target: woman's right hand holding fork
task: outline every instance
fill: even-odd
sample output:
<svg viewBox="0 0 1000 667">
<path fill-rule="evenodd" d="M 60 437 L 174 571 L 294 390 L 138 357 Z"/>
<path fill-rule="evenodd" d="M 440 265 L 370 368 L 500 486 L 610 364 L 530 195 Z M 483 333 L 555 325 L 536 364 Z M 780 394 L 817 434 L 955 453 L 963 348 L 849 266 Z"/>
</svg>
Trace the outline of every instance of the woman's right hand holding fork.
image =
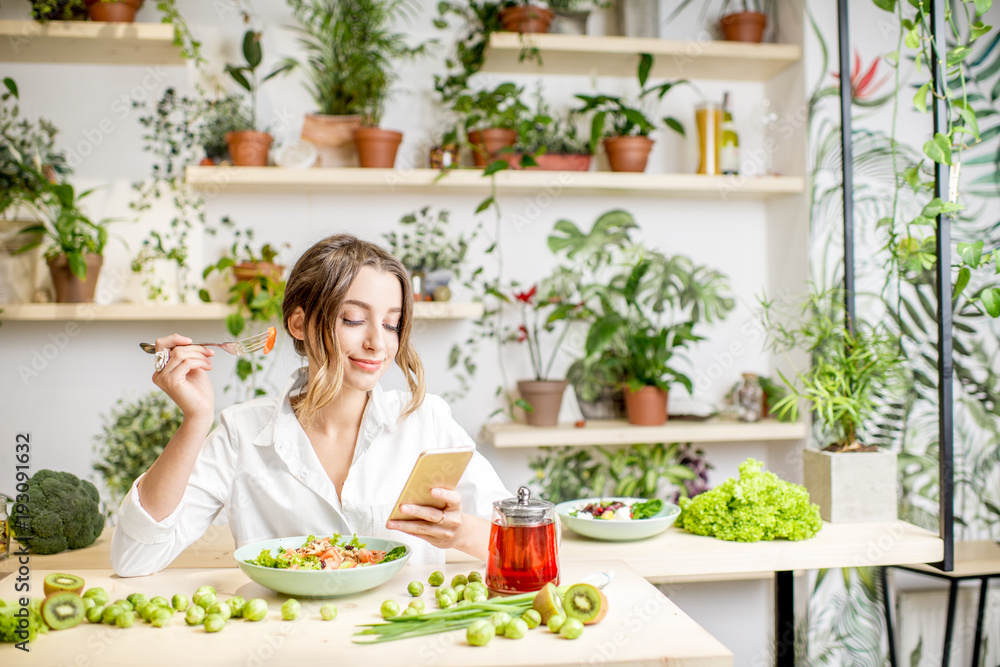
<svg viewBox="0 0 1000 667">
<path fill-rule="evenodd" d="M 192 344 L 192 339 L 176 334 L 156 339 L 155 345 L 157 353 L 164 351 L 169 355 L 165 366 L 153 374 L 152 379 L 155 385 L 162 389 L 181 410 L 186 420 L 207 420 L 209 426 L 214 419 L 214 390 L 208 373 L 212 368 L 211 358 L 215 353 L 214 349 Z"/>
</svg>

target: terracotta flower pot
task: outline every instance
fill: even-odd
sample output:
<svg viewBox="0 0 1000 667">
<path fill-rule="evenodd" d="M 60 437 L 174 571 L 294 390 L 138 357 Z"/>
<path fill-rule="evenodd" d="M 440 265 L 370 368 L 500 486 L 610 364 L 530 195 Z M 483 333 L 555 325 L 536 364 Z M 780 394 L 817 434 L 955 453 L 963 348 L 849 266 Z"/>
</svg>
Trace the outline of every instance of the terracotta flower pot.
<svg viewBox="0 0 1000 667">
<path fill-rule="evenodd" d="M 87 268 L 85 279 L 81 280 L 71 271 L 67 257 L 63 255 L 59 255 L 48 260 L 48 264 L 56 294 L 56 302 L 61 303 L 89 303 L 93 302 L 100 270 L 103 264 L 103 256 L 91 254 L 86 256 Z"/>
<path fill-rule="evenodd" d="M 468 139 L 473 147 L 473 158 L 475 167 L 485 167 L 488 161 L 487 156 L 491 160 L 497 158 L 500 150 L 514 145 L 518 137 L 517 131 L 512 129 L 494 128 L 490 128 L 480 131 L 473 131 L 468 133 Z M 509 161 L 510 157 L 504 157 Z"/>
<path fill-rule="evenodd" d="M 648 157 L 654 142 L 647 137 L 637 136 L 619 136 L 604 139 L 604 145 L 612 171 L 617 172 L 631 172 L 640 173 L 644 171 L 647 165 Z"/>
<path fill-rule="evenodd" d="M 501 10 L 500 15 L 501 22 L 505 30 L 512 32 L 527 33 L 546 33 L 554 16 L 553 12 L 546 8 L 531 6 L 513 6 Z"/>
<path fill-rule="evenodd" d="M 588 171 L 590 168 L 592 156 L 584 154 L 542 154 L 534 157 L 538 165 L 537 167 L 526 167 L 526 169 L 549 171 Z"/>
<path fill-rule="evenodd" d="M 719 20 L 725 40 L 731 41 L 759 43 L 762 41 L 767 19 L 765 14 L 758 12 L 741 12 L 724 16 Z"/>
<path fill-rule="evenodd" d="M 130 23 L 134 22 L 136 13 L 143 3 L 143 0 L 123 0 L 116 2 L 102 2 L 99 0 L 86 0 L 89 16 L 92 21 L 103 22 L 111 22 Z"/>
<path fill-rule="evenodd" d="M 557 424 L 564 391 L 568 383 L 564 380 L 550 381 L 522 380 L 517 383 L 519 394 L 534 409 L 527 413 L 527 423 L 532 426 L 553 426 Z"/>
<path fill-rule="evenodd" d="M 262 167 L 267 165 L 268 152 L 272 141 L 271 136 L 267 133 L 248 130 L 237 132 L 230 132 L 226 134 L 226 140 L 228 144 L 230 155 L 235 166 L 250 167 Z"/>
<path fill-rule="evenodd" d="M 301 138 L 315 145 L 319 154 L 319 163 L 321 167 L 335 168 L 358 167 L 358 158 L 355 141 L 355 133 L 361 124 L 361 117 L 357 115 L 340 116 L 317 114 L 305 114 Z"/>
<path fill-rule="evenodd" d="M 260 275 L 269 275 L 274 281 L 279 282 L 286 266 L 265 262 L 243 262 L 235 264 L 232 268 L 233 274 L 239 283 L 256 279 Z"/>
<path fill-rule="evenodd" d="M 625 402 L 629 423 L 637 425 L 661 425 L 667 421 L 667 412 L 668 392 L 652 386 L 646 386 L 635 392 L 625 387 Z"/>
<path fill-rule="evenodd" d="M 355 139 L 361 168 L 393 168 L 399 146 L 403 137 L 402 132 L 369 127 L 360 127 L 355 132 Z"/>
</svg>

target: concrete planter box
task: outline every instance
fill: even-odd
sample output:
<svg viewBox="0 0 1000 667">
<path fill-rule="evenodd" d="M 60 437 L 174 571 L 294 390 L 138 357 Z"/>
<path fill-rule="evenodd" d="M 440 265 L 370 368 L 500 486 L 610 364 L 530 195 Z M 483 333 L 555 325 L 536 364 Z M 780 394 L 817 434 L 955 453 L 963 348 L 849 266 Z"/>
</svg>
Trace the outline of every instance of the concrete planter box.
<svg viewBox="0 0 1000 667">
<path fill-rule="evenodd" d="M 830 523 L 890 521 L 897 519 L 897 458 L 895 453 L 888 451 L 845 453 L 832 453 L 805 448 L 803 452 L 804 482 L 812 501 L 819 505 L 822 518 Z"/>
</svg>

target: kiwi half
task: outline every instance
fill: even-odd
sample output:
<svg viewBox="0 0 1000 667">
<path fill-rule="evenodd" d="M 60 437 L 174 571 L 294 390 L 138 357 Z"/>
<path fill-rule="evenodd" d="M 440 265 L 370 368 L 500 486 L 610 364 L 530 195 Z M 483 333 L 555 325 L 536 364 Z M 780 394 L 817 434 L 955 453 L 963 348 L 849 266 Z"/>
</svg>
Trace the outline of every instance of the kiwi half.
<svg viewBox="0 0 1000 667">
<path fill-rule="evenodd" d="M 608 611 L 608 600 L 601 590 L 590 584 L 581 583 L 570 586 L 566 591 L 562 599 L 565 615 L 570 618 L 574 618 L 585 624 L 593 624 L 602 620 Z"/>
<path fill-rule="evenodd" d="M 60 592 L 70 592 L 80 594 L 83 590 L 85 583 L 83 579 L 75 575 L 62 573 L 51 573 L 45 576 L 43 587 L 45 596 Z"/>
<path fill-rule="evenodd" d="M 557 587 L 551 583 L 548 583 L 536 594 L 533 600 L 533 609 L 537 611 L 540 615 L 542 624 L 547 624 L 550 618 L 555 615 L 564 615 L 563 606 L 563 601 L 559 594 Z"/>
<path fill-rule="evenodd" d="M 61 630 L 76 627 L 86 616 L 86 609 L 81 597 L 74 592 L 57 592 L 47 597 L 41 605 L 41 615 L 46 624 L 54 630 Z"/>
</svg>

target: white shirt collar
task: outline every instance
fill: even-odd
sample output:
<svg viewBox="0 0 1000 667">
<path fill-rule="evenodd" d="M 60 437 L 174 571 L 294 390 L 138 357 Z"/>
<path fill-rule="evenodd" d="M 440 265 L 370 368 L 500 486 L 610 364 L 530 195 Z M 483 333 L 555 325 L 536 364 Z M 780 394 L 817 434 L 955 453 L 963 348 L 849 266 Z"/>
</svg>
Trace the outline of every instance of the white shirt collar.
<svg viewBox="0 0 1000 667">
<path fill-rule="evenodd" d="M 274 433 L 280 422 L 291 420 L 298 422 L 291 404 L 291 397 L 301 392 L 304 388 L 308 379 L 308 368 L 300 368 L 293 372 L 287 381 L 277 401 L 270 420 L 253 440 L 253 444 L 259 446 L 272 446 L 275 442 Z M 361 439 L 365 446 L 384 430 L 392 431 L 397 427 L 398 411 L 393 409 L 380 385 L 376 384 L 369 394 L 369 399 L 363 415 L 361 428 L 365 437 Z"/>
</svg>

